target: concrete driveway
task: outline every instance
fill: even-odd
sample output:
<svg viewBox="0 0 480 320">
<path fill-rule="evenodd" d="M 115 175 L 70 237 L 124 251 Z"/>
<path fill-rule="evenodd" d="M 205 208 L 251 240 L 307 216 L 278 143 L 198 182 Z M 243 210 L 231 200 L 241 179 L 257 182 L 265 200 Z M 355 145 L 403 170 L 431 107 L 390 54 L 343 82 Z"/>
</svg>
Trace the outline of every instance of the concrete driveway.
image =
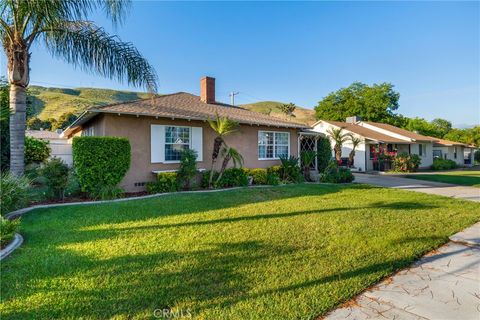
<svg viewBox="0 0 480 320">
<path fill-rule="evenodd" d="M 412 320 L 416 319 L 439 320 L 451 320 L 455 319 L 470 320 L 480 320 L 480 222 L 450 237 L 451 241 L 440 248 L 424 256 L 410 267 L 399 272 L 367 290 L 341 307 L 327 314 L 323 319 L 334 320 L 368 320 L 373 319 Z M 403 178 L 398 176 L 355 174 L 355 182 L 452 197 L 473 201 L 480 201 L 480 190 L 472 187 L 464 187 L 441 183 Z"/>
<path fill-rule="evenodd" d="M 385 187 L 395 188 L 425 193 L 445 196 L 480 202 L 480 188 L 477 188 L 465 186 L 461 186 L 443 183 L 422 180 L 412 179 L 391 175 L 376 175 L 355 173 L 355 182 L 368 184 Z"/>
</svg>

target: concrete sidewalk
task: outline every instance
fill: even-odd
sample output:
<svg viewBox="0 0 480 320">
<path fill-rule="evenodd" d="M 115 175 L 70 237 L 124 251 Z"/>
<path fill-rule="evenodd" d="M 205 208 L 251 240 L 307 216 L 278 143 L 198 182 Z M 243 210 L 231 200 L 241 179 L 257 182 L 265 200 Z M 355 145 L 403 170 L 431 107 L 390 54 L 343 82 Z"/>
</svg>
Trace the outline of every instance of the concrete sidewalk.
<svg viewBox="0 0 480 320">
<path fill-rule="evenodd" d="M 363 174 L 355 173 L 355 183 L 362 183 L 386 187 L 402 189 L 406 190 L 439 195 L 473 201 L 480 202 L 480 188 L 476 188 L 467 186 L 461 186 L 437 182 L 405 178 L 396 176 L 383 175 Z"/>
<path fill-rule="evenodd" d="M 480 320 L 480 222 L 450 237 L 450 242 L 420 259 L 409 268 L 399 272 L 364 292 L 341 307 L 328 314 L 323 318 L 331 320 L 344 320 L 388 319 L 403 320 L 417 319 L 438 320 Z M 355 182 L 452 197 L 473 201 L 480 201 L 480 190 L 472 187 L 464 187 L 441 183 L 381 175 L 355 174 Z"/>
<path fill-rule="evenodd" d="M 330 313 L 324 318 L 331 320 L 349 319 L 353 320 L 384 319 L 408 320 L 413 319 L 444 320 L 480 320 L 480 223 L 477 224 L 451 237 L 452 241 L 435 251 L 423 257 L 409 268 L 401 271 L 389 278 L 367 290 L 345 306 L 337 309 Z"/>
</svg>

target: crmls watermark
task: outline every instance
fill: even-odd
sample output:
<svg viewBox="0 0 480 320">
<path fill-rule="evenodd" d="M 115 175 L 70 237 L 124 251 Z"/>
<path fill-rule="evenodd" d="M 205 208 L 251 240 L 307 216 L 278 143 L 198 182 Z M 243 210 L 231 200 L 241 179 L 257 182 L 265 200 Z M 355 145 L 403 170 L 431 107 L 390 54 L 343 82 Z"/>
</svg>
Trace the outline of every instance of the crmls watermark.
<svg viewBox="0 0 480 320">
<path fill-rule="evenodd" d="M 167 308 L 163 309 L 155 309 L 152 315 L 156 318 L 165 319 L 186 318 L 190 318 L 192 317 L 192 313 L 190 309 L 189 308 L 185 309 L 172 309 Z"/>
</svg>

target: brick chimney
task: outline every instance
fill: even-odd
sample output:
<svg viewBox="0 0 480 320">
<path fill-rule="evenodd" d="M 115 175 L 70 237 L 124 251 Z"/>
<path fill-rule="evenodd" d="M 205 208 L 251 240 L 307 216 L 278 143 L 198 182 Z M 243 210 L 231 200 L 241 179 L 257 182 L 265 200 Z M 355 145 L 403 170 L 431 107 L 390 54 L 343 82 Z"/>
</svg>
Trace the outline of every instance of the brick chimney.
<svg viewBox="0 0 480 320">
<path fill-rule="evenodd" d="M 209 103 L 215 103 L 215 78 L 211 77 L 202 77 L 200 81 L 200 98 L 202 102 Z"/>
</svg>

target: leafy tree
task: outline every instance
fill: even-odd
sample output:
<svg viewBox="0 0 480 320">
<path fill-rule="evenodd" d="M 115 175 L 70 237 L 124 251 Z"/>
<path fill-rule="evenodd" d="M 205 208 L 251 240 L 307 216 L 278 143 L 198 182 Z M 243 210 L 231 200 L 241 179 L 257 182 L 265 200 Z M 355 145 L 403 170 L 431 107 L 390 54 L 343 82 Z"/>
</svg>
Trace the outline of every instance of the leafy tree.
<svg viewBox="0 0 480 320">
<path fill-rule="evenodd" d="M 443 119 L 439 118 L 437 118 L 433 120 L 432 119 L 431 123 L 435 131 L 435 135 L 433 136 L 441 138 L 445 136 L 448 132 L 452 130 L 452 124 L 450 121 Z"/>
<path fill-rule="evenodd" d="M 356 115 L 362 117 L 362 120 L 380 122 L 395 123 L 397 115 L 393 112 L 398 109 L 399 105 L 398 101 L 400 96 L 398 92 L 394 91 L 394 87 L 391 83 L 374 84 L 370 86 L 359 82 L 355 82 L 348 87 L 333 92 L 328 95 L 315 107 L 316 119 L 343 121 L 348 117 Z"/>
<path fill-rule="evenodd" d="M 444 137 L 444 139 L 460 142 L 468 144 L 472 144 L 478 146 L 480 146 L 480 126 L 476 126 L 472 128 L 462 129 L 453 129 L 448 132 Z"/>
<path fill-rule="evenodd" d="M 208 187 L 211 188 L 213 179 L 214 171 L 214 166 L 222 148 L 224 145 L 224 137 L 236 131 L 238 126 L 238 123 L 226 117 L 221 117 L 216 113 L 216 118 L 212 120 L 213 119 L 208 119 L 208 122 L 213 131 L 215 132 L 216 136 L 214 140 L 214 144 L 212 154 L 212 161 L 209 180 Z"/>
<path fill-rule="evenodd" d="M 10 0 L 0 2 L 0 35 L 7 60 L 7 71 L 10 88 L 10 108 L 12 112 L 10 119 L 10 137 L 11 159 L 10 169 L 13 174 L 20 175 L 24 173 L 24 152 L 26 109 L 26 90 L 29 84 L 31 45 L 41 40 L 46 48 L 52 55 L 81 68 L 92 71 L 102 76 L 119 79 L 133 85 L 146 87 L 150 92 L 155 92 L 157 88 L 157 77 L 153 68 L 130 43 L 122 42 L 116 37 L 111 36 L 87 18 L 97 10 L 102 10 L 115 25 L 121 23 L 126 13 L 130 1 L 125 0 L 111 1 L 79 1 L 57 0 L 42 1 Z"/>
<path fill-rule="evenodd" d="M 78 117 L 76 114 L 69 112 L 61 115 L 58 120 L 53 123 L 52 124 L 52 130 L 62 129 L 62 130 L 66 128 L 74 122 Z"/>
<path fill-rule="evenodd" d="M 439 138 L 443 138 L 452 128 L 451 122 L 447 121 L 448 120 L 438 118 L 433 120 L 431 123 L 424 119 L 416 117 L 417 118 L 409 118 L 404 128 L 410 131 L 418 132 L 423 135 L 431 136 Z"/>
<path fill-rule="evenodd" d="M 294 112 L 296 109 L 296 105 L 293 103 L 289 103 L 287 104 L 283 104 L 279 106 L 278 107 L 282 113 L 286 115 L 288 117 L 295 117 Z"/>
<path fill-rule="evenodd" d="M 27 120 L 27 128 L 31 130 L 51 130 L 52 128 L 52 123 L 50 119 L 48 120 L 41 120 L 41 119 L 37 117 L 33 117 Z"/>
</svg>

